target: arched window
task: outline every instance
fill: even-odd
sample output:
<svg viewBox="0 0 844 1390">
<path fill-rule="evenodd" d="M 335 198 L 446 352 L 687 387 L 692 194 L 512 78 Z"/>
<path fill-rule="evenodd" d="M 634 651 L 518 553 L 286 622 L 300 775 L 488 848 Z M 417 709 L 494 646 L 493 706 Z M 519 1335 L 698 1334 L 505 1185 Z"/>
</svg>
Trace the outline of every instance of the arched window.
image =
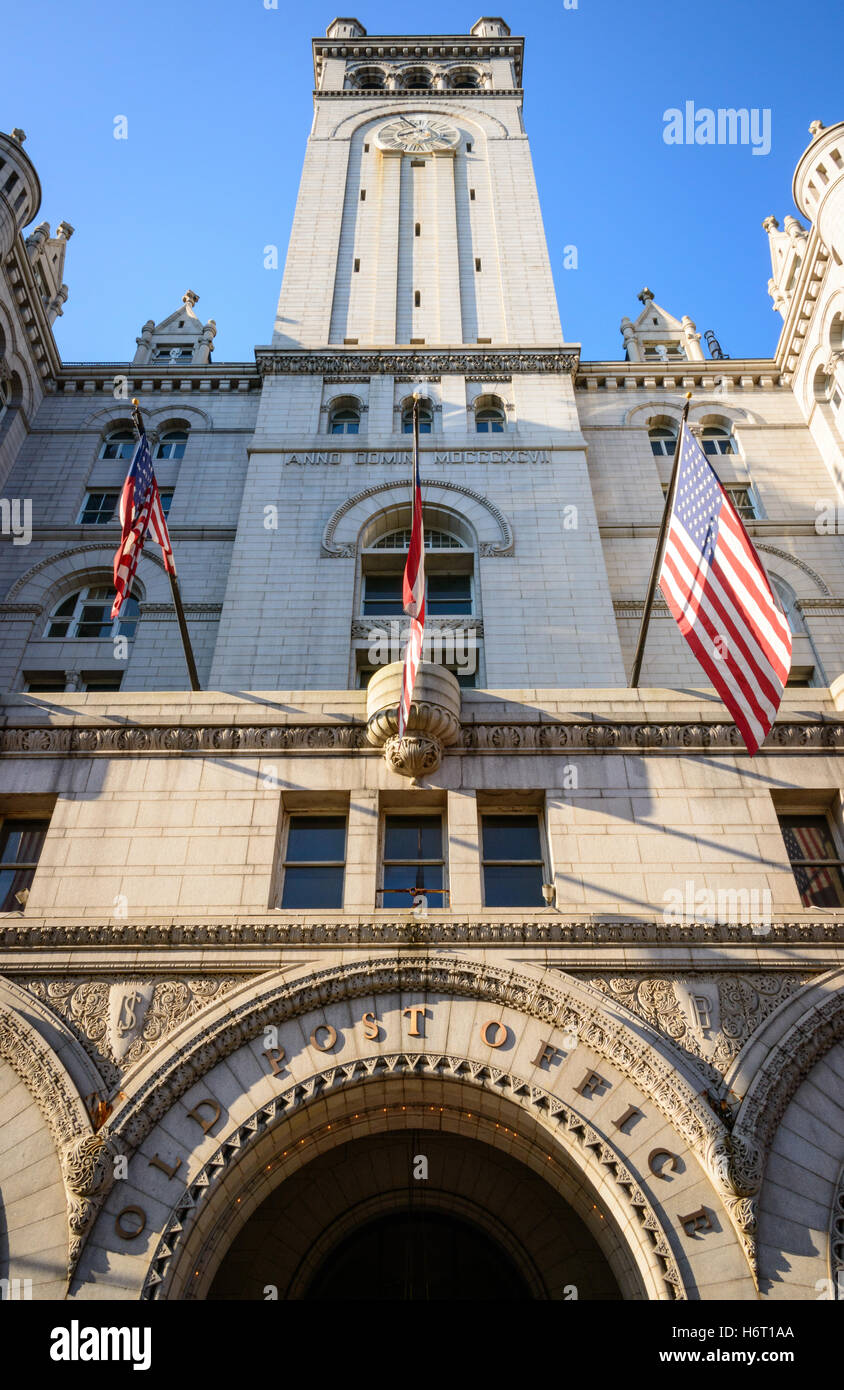
<svg viewBox="0 0 844 1390">
<path fill-rule="evenodd" d="M 733 455 L 737 453 L 737 449 L 731 433 L 723 427 L 710 425 L 705 427 L 702 432 L 702 446 L 705 453 L 711 457 L 721 455 Z"/>
<path fill-rule="evenodd" d="M 477 89 L 481 83 L 477 71 L 471 68 L 461 68 L 453 71 L 450 75 L 450 87 L 458 89 Z"/>
<path fill-rule="evenodd" d="M 384 73 L 380 70 L 376 68 L 365 68 L 357 71 L 354 75 L 355 84 L 358 89 L 367 90 L 383 89 L 385 85 L 385 80 Z"/>
<path fill-rule="evenodd" d="M 797 598 L 792 588 L 778 576 L 769 573 L 768 577 L 774 591 L 780 602 L 784 614 L 789 624 L 792 634 L 803 634 L 807 631 L 802 616 L 797 606 Z"/>
<path fill-rule="evenodd" d="M 425 550 L 465 549 L 465 543 L 458 537 L 449 532 L 429 528 L 425 532 Z M 375 549 L 407 551 L 410 543 L 411 528 L 402 528 L 387 533 L 376 540 L 370 548 Z"/>
<path fill-rule="evenodd" d="M 124 426 L 109 432 L 103 441 L 98 458 L 110 460 L 122 459 L 131 460 L 138 442 L 132 429 Z"/>
<path fill-rule="evenodd" d="M 500 402 L 495 398 L 490 398 L 482 403 L 475 411 L 475 424 L 477 433 L 502 433 L 505 429 L 506 418 L 504 410 Z"/>
<path fill-rule="evenodd" d="M 112 586 L 90 586 L 74 592 L 60 600 L 51 613 L 44 636 L 48 638 L 87 640 L 110 640 L 117 635 L 133 638 L 139 615 L 138 599 L 131 596 L 125 599 L 119 617 L 112 621 L 110 614 L 114 597 Z"/>
<path fill-rule="evenodd" d="M 419 407 L 419 434 L 431 434 L 433 430 L 433 410 L 429 401 L 421 401 Z M 402 409 L 402 433 L 413 434 L 413 403 L 411 402 Z"/>
<path fill-rule="evenodd" d="M 330 411 L 329 420 L 329 433 L 336 435 L 345 434 L 358 434 L 360 427 L 360 408 L 355 402 L 345 399 L 335 403 Z"/>
<path fill-rule="evenodd" d="M 405 89 L 424 90 L 431 90 L 432 81 L 430 72 L 424 68 L 414 68 L 405 71 L 402 77 L 402 84 Z"/>
<path fill-rule="evenodd" d="M 673 457 L 676 445 L 676 434 L 671 428 L 663 426 L 655 426 L 648 429 L 648 434 L 652 451 L 655 456 L 666 456 Z"/>
<path fill-rule="evenodd" d="M 184 429 L 173 429 L 162 434 L 155 456 L 158 459 L 181 459 L 184 455 L 188 435 L 188 431 Z"/>
</svg>

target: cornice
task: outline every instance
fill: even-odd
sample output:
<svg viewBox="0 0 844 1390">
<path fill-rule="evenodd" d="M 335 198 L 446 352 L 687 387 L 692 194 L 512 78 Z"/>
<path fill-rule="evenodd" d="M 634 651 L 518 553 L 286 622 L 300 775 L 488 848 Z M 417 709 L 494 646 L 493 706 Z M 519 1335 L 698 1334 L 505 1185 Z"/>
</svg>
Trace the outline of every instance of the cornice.
<svg viewBox="0 0 844 1390">
<path fill-rule="evenodd" d="M 762 933 L 758 924 L 714 924 L 710 922 L 664 922 L 659 918 L 568 917 L 550 910 L 545 916 L 493 917 L 445 914 L 416 919 L 411 916 L 338 914 L 328 918 L 313 914 L 283 915 L 279 912 L 248 920 L 228 919 L 56 921 L 47 919 L 33 920 L 19 913 L 0 915 L 0 948 L 7 951 L 63 949 L 69 947 L 113 952 L 120 949 L 202 948 L 205 961 L 208 948 L 287 947 L 321 948 L 464 945 L 478 948 L 567 946 L 580 947 L 752 947 L 753 951 L 783 947 L 832 947 L 844 944 L 844 915 L 816 921 L 783 919 L 761 925 L 770 928 Z M 232 970 L 232 961 L 221 959 L 219 969 Z M 172 959 L 161 963 L 160 969 L 174 969 Z M 115 968 L 113 954 L 108 954 L 109 968 Z M 584 969 L 594 969 L 594 962 L 584 962 Z M 783 967 L 794 966 L 790 954 Z M 32 970 L 35 962 L 28 960 L 27 969 Z"/>
<path fill-rule="evenodd" d="M 417 349 L 395 347 L 367 350 L 332 349 L 328 350 L 281 349 L 270 346 L 260 346 L 255 349 L 257 369 L 261 375 L 290 374 L 364 378 L 374 375 L 384 375 L 416 378 L 420 376 L 441 374 L 485 376 L 490 373 L 573 374 L 577 369 L 580 348 L 577 343 L 549 348 L 469 347 Z"/>
<path fill-rule="evenodd" d="M 772 359 L 720 359 L 701 362 L 682 360 L 666 363 L 654 361 L 636 363 L 616 360 L 581 362 L 575 376 L 575 391 L 618 390 L 662 390 L 680 392 L 700 390 L 710 391 L 715 382 L 725 383 L 735 390 L 772 390 L 783 385 L 778 362 Z"/>
<path fill-rule="evenodd" d="M 42 724 L 10 725 L 0 730 L 0 756 L 125 756 L 178 754 L 203 756 L 223 750 L 230 754 L 253 755 L 271 751 L 317 756 L 354 754 L 380 756 L 367 742 L 367 726 L 359 721 L 332 724 L 212 725 L 118 723 L 106 724 Z M 585 720 L 581 722 L 463 723 L 456 743 L 449 750 L 449 756 L 482 752 L 486 754 L 565 754 L 651 753 L 680 754 L 730 751 L 735 756 L 747 755 L 740 733 L 733 723 L 700 721 L 658 723 Z M 775 723 L 764 745 L 765 750 L 825 754 L 844 747 L 844 719 L 818 718 Z"/>
<path fill-rule="evenodd" d="M 370 96 L 388 100 L 395 99 L 402 100 L 406 106 L 410 101 L 415 105 L 418 99 L 423 103 L 427 100 L 450 101 L 461 104 L 466 96 L 472 99 L 508 98 L 523 101 L 525 91 L 521 88 L 495 88 L 472 89 L 467 88 L 439 89 L 404 89 L 392 91 L 383 89 L 322 89 L 315 88 L 312 93 L 316 100 L 333 99 L 364 99 Z M 526 138 L 523 132 L 514 132 L 509 138 L 522 140 Z"/>
</svg>

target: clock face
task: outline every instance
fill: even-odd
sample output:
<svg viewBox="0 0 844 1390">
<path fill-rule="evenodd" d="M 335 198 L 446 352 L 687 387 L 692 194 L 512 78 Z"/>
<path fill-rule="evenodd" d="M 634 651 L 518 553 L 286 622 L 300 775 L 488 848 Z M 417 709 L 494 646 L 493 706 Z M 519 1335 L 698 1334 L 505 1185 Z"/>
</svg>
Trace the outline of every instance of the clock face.
<svg viewBox="0 0 844 1390">
<path fill-rule="evenodd" d="M 414 115 L 404 115 L 392 120 L 380 129 L 376 138 L 376 144 L 379 149 L 413 154 L 452 150 L 457 146 L 460 138 L 459 131 L 446 120 L 422 114 Z"/>
</svg>

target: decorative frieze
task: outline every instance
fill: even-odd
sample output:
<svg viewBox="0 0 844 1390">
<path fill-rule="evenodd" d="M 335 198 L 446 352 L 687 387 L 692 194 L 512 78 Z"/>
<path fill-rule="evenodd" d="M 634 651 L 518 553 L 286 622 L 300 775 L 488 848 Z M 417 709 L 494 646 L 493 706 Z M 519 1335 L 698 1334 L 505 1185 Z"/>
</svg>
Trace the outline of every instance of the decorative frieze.
<svg viewBox="0 0 844 1390">
<path fill-rule="evenodd" d="M 261 347 L 255 349 L 256 364 L 260 375 L 294 374 L 356 380 L 373 375 L 406 376 L 415 380 L 424 375 L 489 376 L 493 373 L 514 374 L 573 374 L 579 365 L 579 346 L 567 346 L 561 349 L 487 349 L 479 351 L 473 349 L 413 351 L 327 352 Z"/>
</svg>

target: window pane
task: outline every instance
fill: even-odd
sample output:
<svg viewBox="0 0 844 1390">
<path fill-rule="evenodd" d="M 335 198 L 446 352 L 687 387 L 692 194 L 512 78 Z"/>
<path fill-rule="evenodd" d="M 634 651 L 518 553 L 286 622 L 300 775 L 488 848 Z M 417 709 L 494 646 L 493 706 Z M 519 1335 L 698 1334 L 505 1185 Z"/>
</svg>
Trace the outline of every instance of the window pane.
<svg viewBox="0 0 844 1390">
<path fill-rule="evenodd" d="M 285 869 L 283 893 L 281 906 L 286 909 L 295 910 L 342 909 L 344 871 L 342 866 L 332 867 L 321 866 L 309 867 L 294 867 Z"/>
<path fill-rule="evenodd" d="M 367 575 L 365 581 L 364 613 L 373 616 L 399 614 L 403 613 L 402 596 L 402 573 Z"/>
<path fill-rule="evenodd" d="M 483 815 L 483 858 L 495 860 L 542 860 L 538 820 L 535 815 Z"/>
<path fill-rule="evenodd" d="M 512 907 L 545 906 L 542 891 L 543 872 L 540 865 L 484 865 L 485 905 L 491 907 Z"/>
<path fill-rule="evenodd" d="M 46 835 L 48 822 L 35 820 L 6 820 L 0 835 L 0 860 L 3 864 L 16 863 L 37 863 Z"/>
<path fill-rule="evenodd" d="M 434 905 L 439 906 L 443 899 L 440 891 L 443 886 L 443 865 L 409 863 L 386 865 L 384 869 L 384 886 L 385 892 L 383 905 L 387 907 L 394 906 L 407 906 L 414 892 L 418 889 L 434 894 Z M 402 904 L 402 892 L 407 892 L 408 903 Z"/>
<path fill-rule="evenodd" d="M 418 817 L 391 816 L 385 817 L 385 839 L 384 860 L 419 859 L 442 859 L 442 821 L 440 816 Z"/>
<path fill-rule="evenodd" d="M 795 878 L 804 906 L 837 908 L 844 905 L 844 882 L 840 868 L 833 866 L 814 867 L 796 865 L 794 869 Z"/>
<path fill-rule="evenodd" d="M 428 612 L 433 615 L 471 612 L 471 578 L 469 574 L 450 575 L 434 572 L 428 576 L 427 585 Z"/>
<path fill-rule="evenodd" d="M 173 491 L 162 491 L 160 494 L 162 509 L 165 518 L 168 516 L 172 501 L 173 495 Z"/>
<path fill-rule="evenodd" d="M 34 869 L 30 868 L 23 869 L 6 869 L 0 870 L 0 912 L 19 911 L 23 905 L 16 900 L 16 894 L 30 887 L 34 876 Z"/>
<path fill-rule="evenodd" d="M 324 817 L 308 816 L 292 816 L 290 820 L 286 857 L 287 861 L 345 861 L 345 840 L 346 818 L 341 815 Z"/>
<path fill-rule="evenodd" d="M 838 859 L 839 857 L 825 816 L 820 815 L 780 816 L 780 821 L 790 860 Z"/>
</svg>

